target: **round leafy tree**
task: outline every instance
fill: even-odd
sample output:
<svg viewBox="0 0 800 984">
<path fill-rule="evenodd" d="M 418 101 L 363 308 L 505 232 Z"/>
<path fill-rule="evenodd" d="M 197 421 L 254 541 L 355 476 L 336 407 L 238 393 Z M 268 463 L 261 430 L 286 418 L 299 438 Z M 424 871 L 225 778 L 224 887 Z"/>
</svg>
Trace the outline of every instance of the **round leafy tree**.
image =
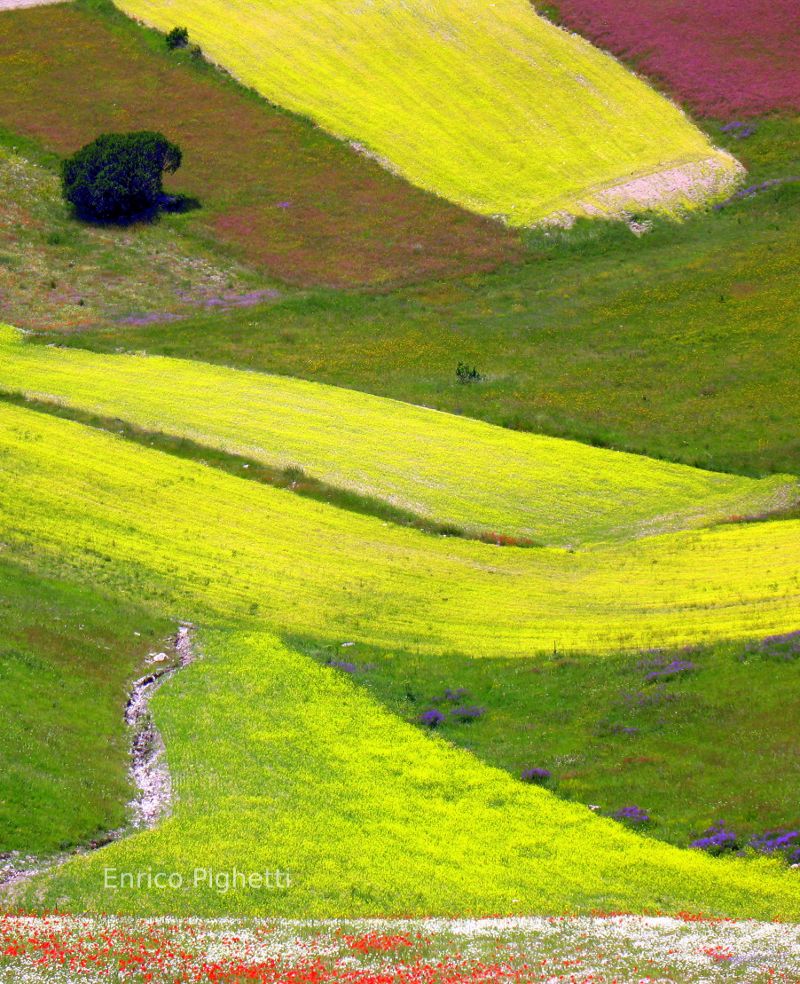
<svg viewBox="0 0 800 984">
<path fill-rule="evenodd" d="M 182 162 L 181 149 L 158 132 L 142 131 L 123 134 L 103 134 L 62 163 L 62 186 L 65 199 L 72 204 L 80 216 L 96 220 L 117 222 L 127 220 L 159 207 L 164 196 L 162 183 L 164 172 L 175 172 Z"/>
</svg>

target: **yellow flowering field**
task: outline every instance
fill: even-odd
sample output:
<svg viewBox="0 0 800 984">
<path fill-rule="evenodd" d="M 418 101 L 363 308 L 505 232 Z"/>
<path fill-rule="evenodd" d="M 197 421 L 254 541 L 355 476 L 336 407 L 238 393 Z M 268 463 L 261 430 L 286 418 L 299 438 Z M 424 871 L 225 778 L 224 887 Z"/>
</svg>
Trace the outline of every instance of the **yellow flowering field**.
<svg viewBox="0 0 800 984">
<path fill-rule="evenodd" d="M 204 632 L 197 641 L 204 656 L 156 695 L 155 712 L 168 749 L 176 800 L 174 815 L 157 827 L 75 860 L 23 888 L 14 901 L 67 911 L 182 916 L 248 914 L 304 917 L 584 912 L 605 910 L 725 913 L 729 915 L 798 918 L 800 905 L 794 874 L 769 862 L 722 861 L 639 836 L 577 804 L 568 803 L 539 788 L 530 787 L 394 717 L 337 669 L 319 666 L 262 632 L 242 628 Z M 236 872 L 271 875 L 270 887 L 254 887 L 234 881 Z M 151 881 L 160 871 L 173 876 L 172 887 Z M 122 880 L 123 873 L 143 874 L 138 887 Z"/>
<path fill-rule="evenodd" d="M 0 390 L 46 399 L 103 416 L 121 418 L 145 430 L 162 431 L 281 468 L 294 467 L 333 486 L 376 497 L 440 523 L 450 523 L 466 530 L 532 538 L 553 546 L 622 539 L 699 525 L 736 515 L 765 513 L 800 498 L 797 479 L 777 476 L 758 481 L 592 447 L 542 435 L 514 432 L 474 420 L 317 383 L 160 357 L 98 355 L 81 350 L 27 345 L 15 329 L 0 326 Z"/>
<path fill-rule="evenodd" d="M 525 0 L 258 0 L 123 0 L 118 5 L 127 13 L 165 31 L 183 24 L 208 56 L 273 102 L 309 117 L 334 134 L 352 142 L 417 185 L 479 213 L 499 216 L 513 225 L 527 225 L 555 213 L 592 214 L 651 207 L 674 210 L 725 192 L 741 171 L 731 156 L 718 152 L 675 106 L 606 54 L 541 18 Z"/>
<path fill-rule="evenodd" d="M 5 404 L 0 407 L 0 541 L 10 553 L 153 603 L 173 617 L 199 620 L 252 616 L 275 632 L 311 635 L 333 641 L 351 640 L 426 653 L 448 651 L 479 657 L 576 650 L 601 652 L 625 647 L 667 646 L 721 638 L 741 639 L 785 630 L 794 625 L 800 593 L 800 521 L 726 525 L 574 550 L 501 548 L 472 541 L 436 537 L 298 497 L 290 492 L 243 481 L 211 468 L 140 447 L 81 425 Z"/>
</svg>

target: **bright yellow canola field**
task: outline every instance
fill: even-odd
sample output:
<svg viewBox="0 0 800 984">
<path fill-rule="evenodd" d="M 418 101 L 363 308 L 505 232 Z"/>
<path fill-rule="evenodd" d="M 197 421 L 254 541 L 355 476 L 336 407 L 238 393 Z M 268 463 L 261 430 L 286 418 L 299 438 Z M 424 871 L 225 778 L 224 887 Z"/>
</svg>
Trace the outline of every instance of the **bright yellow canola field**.
<svg viewBox="0 0 800 984">
<path fill-rule="evenodd" d="M 529 0 L 284 0 L 118 0 L 125 12 L 165 31 L 184 24 L 210 57 L 273 102 L 310 117 L 333 134 L 356 142 L 417 185 L 479 213 L 501 216 L 513 225 L 526 225 L 558 211 L 583 212 L 586 205 L 604 208 L 597 194 L 611 186 L 683 164 L 714 161 L 720 172 L 709 183 L 719 191 L 737 173 L 733 159 L 714 150 L 703 135 L 674 106 L 608 56 L 536 15 Z M 683 181 L 669 179 L 661 190 L 666 207 L 690 203 L 694 193 Z"/>
<path fill-rule="evenodd" d="M 131 444 L 115 436 L 7 404 L 0 404 L 0 542 L 10 557 L 129 595 L 167 615 L 199 624 L 200 661 L 169 682 L 155 702 L 177 793 L 175 815 L 152 832 L 141 833 L 35 881 L 13 904 L 140 913 L 326 915 L 623 909 L 716 911 L 738 916 L 800 917 L 795 878 L 769 863 L 745 867 L 649 841 L 503 773 L 391 716 L 351 680 L 292 651 L 284 641 L 300 635 L 330 644 L 356 640 L 383 645 L 396 654 L 464 652 L 477 658 L 576 648 L 595 650 L 763 634 L 795 626 L 800 590 L 800 521 L 790 521 L 682 532 L 578 550 L 497 548 L 472 541 L 441 539 L 313 502 Z M 289 870 L 292 888 L 223 895 L 191 880 L 195 868 L 229 871 Z M 180 893 L 142 887 L 111 893 L 103 888 L 105 869 L 176 872 L 185 878 Z"/>
<path fill-rule="evenodd" d="M 294 466 L 329 484 L 383 499 L 427 518 L 477 532 L 488 531 L 527 537 L 556 546 L 628 538 L 705 524 L 734 515 L 763 513 L 799 498 L 798 480 L 777 475 L 760 481 L 710 472 L 539 435 L 518 433 L 473 420 L 321 384 L 161 357 L 99 355 L 83 351 L 27 345 L 16 330 L 0 326 L 0 390 L 48 399 L 100 415 L 118 417 L 147 430 L 163 431 L 281 468 Z"/>
</svg>

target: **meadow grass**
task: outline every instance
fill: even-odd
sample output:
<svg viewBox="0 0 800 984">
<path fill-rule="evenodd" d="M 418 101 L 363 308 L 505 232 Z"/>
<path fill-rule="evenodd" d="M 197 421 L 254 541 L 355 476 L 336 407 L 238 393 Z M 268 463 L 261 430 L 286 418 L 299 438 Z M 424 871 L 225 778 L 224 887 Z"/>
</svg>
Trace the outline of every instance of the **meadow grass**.
<svg viewBox="0 0 800 984">
<path fill-rule="evenodd" d="M 203 244 L 188 232 L 182 216 L 166 216 L 160 221 L 125 227 L 103 226 L 76 222 L 62 199 L 52 156 L 44 153 L 35 145 L 0 129 L 0 308 L 6 318 L 28 329 L 78 328 L 128 319 L 136 321 L 155 308 L 168 319 L 195 312 L 205 299 L 225 295 L 242 296 L 263 285 L 263 279 L 210 244 Z"/>
<path fill-rule="evenodd" d="M 331 668 L 320 667 L 262 632 L 232 628 L 201 633 L 202 659 L 159 691 L 153 708 L 165 738 L 177 797 L 174 815 L 157 828 L 71 862 L 57 872 L 22 887 L 13 901 L 67 911 L 206 916 L 231 913 L 310 917 L 373 914 L 450 914 L 633 910 L 694 911 L 793 918 L 799 913 L 795 878 L 769 863 L 725 862 L 649 840 L 483 764 L 471 756 L 404 724 Z M 272 873 L 272 889 L 245 887 L 230 880 L 234 870 Z M 147 873 L 179 873 L 181 888 L 147 887 Z M 227 884 L 196 879 L 196 868 L 227 875 Z M 143 873 L 145 881 L 127 888 L 121 872 Z"/>
<path fill-rule="evenodd" d="M 792 876 L 771 863 L 725 863 L 649 840 L 520 781 L 402 721 L 341 674 L 278 642 L 277 635 L 310 637 L 338 648 L 352 640 L 411 655 L 528 659 L 551 648 L 592 650 L 600 662 L 619 647 L 755 636 L 785 629 L 800 596 L 800 522 L 791 520 L 684 532 L 572 551 L 504 549 L 462 540 L 436 539 L 227 475 L 52 416 L 6 404 L 0 406 L 0 535 L 8 556 L 119 595 L 171 620 L 188 619 L 208 627 L 197 640 L 202 659 L 158 692 L 154 710 L 166 743 L 177 796 L 174 815 L 152 832 L 134 836 L 20 887 L 8 904 L 136 913 L 305 915 L 699 909 L 732 915 L 797 917 L 797 892 Z M 193 879 L 195 867 L 292 872 L 291 888 L 221 892 Z M 104 873 L 106 868 L 145 872 L 135 888 L 108 893 Z M 186 891 L 156 890 L 146 875 L 159 869 L 182 873 Z"/>
<path fill-rule="evenodd" d="M 167 358 L 97 354 L 27 345 L 14 329 L 0 326 L 0 390 L 124 421 L 145 432 L 159 432 L 263 464 L 278 474 L 292 472 L 388 505 L 434 524 L 440 532 L 451 526 L 474 535 L 494 534 L 556 545 L 622 539 L 700 525 L 735 516 L 765 514 L 798 502 L 800 493 L 796 480 L 778 476 L 760 481 L 708 472 L 538 435 L 517 433 L 476 421 L 321 384 Z M 250 467 L 250 461 L 238 463 L 238 474 Z"/>
<path fill-rule="evenodd" d="M 306 2 L 193 0 L 192 4 L 159 0 L 125 0 L 119 5 L 126 13 L 166 31 L 180 21 L 212 59 L 270 100 L 314 119 L 326 130 L 363 147 L 415 184 L 467 208 L 523 227 L 552 214 L 612 210 L 601 196 L 612 186 L 676 166 L 698 163 L 711 181 L 703 192 L 701 180 L 678 182 L 653 204 L 669 212 L 693 206 L 738 178 L 734 159 L 719 153 L 679 110 L 615 61 L 576 36 L 564 32 L 537 15 L 527 0 L 500 0 L 488 7 L 479 0 L 437 0 L 433 3 L 346 5 L 329 0 Z M 633 193 L 622 196 L 617 208 L 636 205 Z"/>
<path fill-rule="evenodd" d="M 167 52 L 163 36 L 135 25 L 105 0 L 79 0 L 75 3 L 4 12 L 0 43 L 3 83 L 0 93 L 0 121 L 4 127 L 38 143 L 46 152 L 64 156 L 106 131 L 160 130 L 183 149 L 183 165 L 166 183 L 169 190 L 199 199 L 201 209 L 168 220 L 174 225 L 220 247 L 269 276 L 300 284 L 384 286 L 488 270 L 520 256 L 518 237 L 499 226 L 417 190 L 298 117 L 272 107 L 187 51 Z M 185 293 L 201 304 L 210 299 L 186 285 Z"/>
<path fill-rule="evenodd" d="M 128 779 L 129 749 L 121 712 L 127 686 L 148 648 L 161 645 L 170 628 L 167 622 L 142 608 L 61 579 L 45 579 L 5 559 L 0 559 L 0 855 L 13 851 L 42 854 L 75 847 L 126 823 L 125 803 L 132 796 Z"/>
</svg>

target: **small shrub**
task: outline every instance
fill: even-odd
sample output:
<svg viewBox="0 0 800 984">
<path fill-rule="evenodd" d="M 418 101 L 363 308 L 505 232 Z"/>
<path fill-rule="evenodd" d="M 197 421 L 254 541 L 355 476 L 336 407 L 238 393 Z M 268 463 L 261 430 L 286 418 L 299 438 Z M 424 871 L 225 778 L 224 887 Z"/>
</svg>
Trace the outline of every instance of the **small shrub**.
<svg viewBox="0 0 800 984">
<path fill-rule="evenodd" d="M 330 660 L 328 665 L 343 672 L 351 674 L 356 673 L 358 668 L 356 664 L 350 661 Z"/>
<path fill-rule="evenodd" d="M 783 829 L 769 831 L 761 835 L 754 836 L 748 844 L 757 852 L 763 854 L 782 857 L 791 864 L 800 863 L 800 830 L 788 831 Z"/>
<path fill-rule="evenodd" d="M 460 361 L 457 366 L 456 371 L 456 377 L 460 383 L 465 384 L 480 382 L 484 377 L 478 371 L 476 367 L 471 367 L 467 364 Z"/>
<path fill-rule="evenodd" d="M 436 704 L 447 703 L 457 703 L 463 700 L 469 696 L 468 691 L 464 688 L 446 688 L 443 694 L 433 699 L 432 703 Z"/>
<path fill-rule="evenodd" d="M 155 210 L 165 198 L 162 182 L 164 173 L 177 171 L 182 159 L 181 149 L 158 133 L 143 131 L 125 134 L 103 134 L 62 163 L 62 189 L 65 198 L 81 217 L 101 221 L 122 222 Z"/>
<path fill-rule="evenodd" d="M 654 670 L 646 674 L 645 679 L 648 682 L 652 682 L 675 678 L 685 674 L 694 672 L 697 669 L 696 664 L 689 660 L 675 659 L 669 663 Z"/>
<path fill-rule="evenodd" d="M 710 854 L 717 856 L 736 851 L 740 849 L 739 839 L 735 833 L 727 828 L 724 821 L 717 821 L 706 830 L 701 837 L 691 842 L 690 847 L 705 851 Z"/>
<path fill-rule="evenodd" d="M 485 715 L 485 708 L 474 706 L 463 706 L 452 709 L 451 716 L 464 723 L 469 723 L 479 719 Z"/>
<path fill-rule="evenodd" d="M 168 49 L 173 50 L 187 47 L 189 42 L 189 36 L 187 27 L 174 27 L 166 36 L 166 45 Z"/>
</svg>

